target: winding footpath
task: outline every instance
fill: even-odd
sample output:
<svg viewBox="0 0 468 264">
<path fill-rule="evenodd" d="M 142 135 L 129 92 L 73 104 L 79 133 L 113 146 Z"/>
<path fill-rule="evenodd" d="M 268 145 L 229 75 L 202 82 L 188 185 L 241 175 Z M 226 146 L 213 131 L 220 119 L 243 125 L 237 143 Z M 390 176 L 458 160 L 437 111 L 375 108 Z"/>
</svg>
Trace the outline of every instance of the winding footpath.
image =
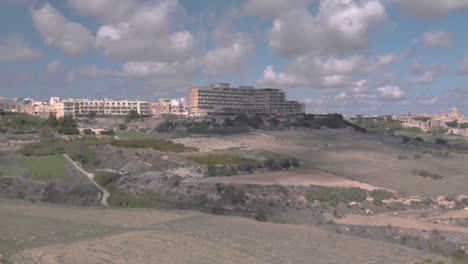
<svg viewBox="0 0 468 264">
<path fill-rule="evenodd" d="M 100 202 L 102 206 L 108 207 L 108 205 L 107 200 L 110 195 L 110 193 L 109 192 L 94 181 L 94 176 L 96 176 L 92 173 L 88 172 L 82 168 L 79 164 L 70 158 L 67 154 L 63 154 L 64 157 L 72 164 L 82 173 L 87 176 L 90 181 L 101 191 Z"/>
</svg>

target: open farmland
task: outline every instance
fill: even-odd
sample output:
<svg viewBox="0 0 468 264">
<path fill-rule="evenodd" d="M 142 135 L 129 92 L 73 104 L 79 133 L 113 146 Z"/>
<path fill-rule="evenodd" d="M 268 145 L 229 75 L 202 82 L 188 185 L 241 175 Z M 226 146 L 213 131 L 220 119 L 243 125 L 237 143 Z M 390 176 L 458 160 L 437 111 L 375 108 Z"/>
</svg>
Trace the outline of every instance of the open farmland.
<svg viewBox="0 0 468 264">
<path fill-rule="evenodd" d="M 304 167 L 331 173 L 338 176 L 411 195 L 427 195 L 425 196 L 465 194 L 468 187 L 468 181 L 466 177 L 467 165 L 465 161 L 465 157 L 441 146 L 434 147 L 430 146 L 426 148 L 409 144 L 402 144 L 402 137 L 357 133 L 351 130 L 331 130 L 327 129 L 315 130 L 303 129 L 305 130 L 294 130 L 259 133 L 252 133 L 233 135 L 229 137 L 230 140 L 245 144 L 254 148 L 263 149 L 301 159 L 304 163 Z M 418 175 L 414 171 L 426 171 L 433 175 L 440 175 L 441 179 L 436 180 Z"/>
<path fill-rule="evenodd" d="M 84 208 L 66 208 L 31 204 L 24 202 L 0 200 L 0 218 L 3 222 L 0 228 L 0 253 L 12 263 L 34 263 L 38 264 L 61 263 L 178 263 L 239 263 L 239 259 L 244 263 L 328 263 L 332 264 L 347 263 L 415 263 L 431 256 L 423 252 L 388 243 L 371 241 L 327 232 L 311 227 L 263 223 L 241 218 L 212 216 L 189 212 L 183 213 L 170 213 L 151 210 L 119 210 Z"/>
</svg>

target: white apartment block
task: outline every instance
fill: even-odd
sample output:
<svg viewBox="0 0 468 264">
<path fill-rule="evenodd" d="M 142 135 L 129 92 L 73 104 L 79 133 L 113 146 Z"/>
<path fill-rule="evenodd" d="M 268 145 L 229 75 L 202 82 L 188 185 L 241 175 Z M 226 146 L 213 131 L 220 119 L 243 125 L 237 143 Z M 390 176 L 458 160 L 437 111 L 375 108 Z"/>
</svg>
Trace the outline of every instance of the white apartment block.
<svg viewBox="0 0 468 264">
<path fill-rule="evenodd" d="M 134 100 L 129 100 L 93 99 L 68 99 L 63 101 L 64 105 L 64 113 L 74 116 L 82 116 L 87 115 L 94 112 L 99 116 L 124 116 L 128 114 L 132 110 L 136 112 L 141 115 L 147 116 L 151 115 L 150 110 L 150 102 L 146 101 Z"/>
<path fill-rule="evenodd" d="M 305 105 L 295 101 L 290 101 L 286 100 L 286 94 L 282 89 L 270 88 L 257 89 L 251 86 L 243 86 L 235 88 L 226 83 L 213 84 L 208 87 L 191 87 L 189 91 L 189 116 L 220 115 L 234 115 L 243 114 L 252 115 L 257 114 L 272 115 L 293 115 L 305 113 Z"/>
<path fill-rule="evenodd" d="M 156 116 L 166 114 L 181 115 L 183 116 L 188 115 L 188 111 L 185 98 L 179 98 L 177 99 L 159 99 L 159 101 L 150 103 L 150 111 L 151 115 Z"/>
</svg>

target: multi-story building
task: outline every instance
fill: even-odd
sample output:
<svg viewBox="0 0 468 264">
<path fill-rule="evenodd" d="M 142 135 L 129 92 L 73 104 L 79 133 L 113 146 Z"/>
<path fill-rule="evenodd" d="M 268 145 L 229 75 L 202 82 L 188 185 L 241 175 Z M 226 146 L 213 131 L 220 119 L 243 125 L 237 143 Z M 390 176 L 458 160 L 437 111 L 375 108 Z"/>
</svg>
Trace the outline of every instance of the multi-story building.
<svg viewBox="0 0 468 264">
<path fill-rule="evenodd" d="M 185 98 L 180 98 L 176 99 L 159 99 L 159 101 L 150 103 L 150 111 L 151 115 L 156 116 L 166 114 L 183 115 L 187 115 L 188 111 Z"/>
<path fill-rule="evenodd" d="M 295 101 L 287 101 L 286 96 L 284 91 L 280 89 L 270 88 L 257 89 L 251 86 L 243 86 L 235 88 L 226 83 L 211 84 L 209 87 L 191 87 L 189 91 L 189 116 L 220 115 L 233 115 L 244 114 L 251 115 L 255 114 L 276 115 L 288 115 L 301 114 L 305 113 L 305 105 Z"/>
<path fill-rule="evenodd" d="M 65 113 L 64 108 L 64 103 L 57 97 L 52 97 L 47 101 L 35 101 L 31 100 L 29 104 L 23 105 L 21 108 L 21 112 L 36 116 L 43 118 L 48 118 L 52 114 L 58 117 L 63 117 Z"/>
<path fill-rule="evenodd" d="M 87 115 L 93 112 L 97 115 L 116 116 L 124 116 L 128 114 L 132 110 L 136 112 L 141 115 L 148 116 L 151 114 L 150 109 L 150 103 L 146 101 L 132 100 L 118 100 L 104 99 L 100 100 L 90 99 L 68 99 L 63 102 L 64 104 L 65 114 L 69 114 L 75 116 L 82 116 Z"/>
</svg>

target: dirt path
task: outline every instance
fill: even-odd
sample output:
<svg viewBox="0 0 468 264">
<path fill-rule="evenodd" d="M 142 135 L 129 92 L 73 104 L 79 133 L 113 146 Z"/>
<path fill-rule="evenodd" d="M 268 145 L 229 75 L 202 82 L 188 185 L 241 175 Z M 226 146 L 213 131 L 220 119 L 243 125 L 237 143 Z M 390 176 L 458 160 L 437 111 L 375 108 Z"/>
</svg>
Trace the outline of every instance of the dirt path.
<svg viewBox="0 0 468 264">
<path fill-rule="evenodd" d="M 301 186 L 309 186 L 313 185 L 317 186 L 336 187 L 358 187 L 370 191 L 378 189 L 385 189 L 379 187 L 355 181 L 328 173 L 321 171 L 308 169 L 310 170 L 296 170 L 267 173 L 249 175 L 226 177 L 213 177 L 205 178 L 200 181 L 205 182 L 228 183 L 237 184 L 247 184 L 270 185 Z"/>
<path fill-rule="evenodd" d="M 106 207 L 109 205 L 108 204 L 107 200 L 110 195 L 110 193 L 109 192 L 94 181 L 94 174 L 90 173 L 85 170 L 76 162 L 71 159 L 67 154 L 63 154 L 64 157 L 72 164 L 82 173 L 87 176 L 90 181 L 101 191 L 101 196 L 99 200 L 100 200 L 101 205 Z"/>
</svg>

